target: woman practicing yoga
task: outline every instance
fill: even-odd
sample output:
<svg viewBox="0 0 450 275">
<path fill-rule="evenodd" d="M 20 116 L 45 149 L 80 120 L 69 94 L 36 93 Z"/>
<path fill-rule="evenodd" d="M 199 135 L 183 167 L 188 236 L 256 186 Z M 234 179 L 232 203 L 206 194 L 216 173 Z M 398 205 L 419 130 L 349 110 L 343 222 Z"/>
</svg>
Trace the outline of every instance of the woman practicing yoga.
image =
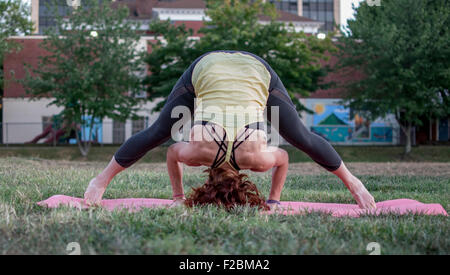
<svg viewBox="0 0 450 275">
<path fill-rule="evenodd" d="M 174 87 L 156 122 L 146 129 L 129 138 L 116 153 L 107 167 L 90 182 L 84 196 L 87 204 L 99 204 L 106 188 L 115 175 L 134 164 L 150 150 L 167 141 L 181 120 L 190 119 L 193 113 L 194 125 L 191 129 L 189 142 L 179 142 L 169 146 L 167 154 L 167 166 L 173 190 L 174 205 L 181 204 L 191 205 L 212 203 L 222 205 L 229 209 L 238 204 L 257 206 L 264 209 L 271 208 L 279 203 L 281 192 L 286 178 L 288 167 L 288 154 L 282 149 L 268 145 L 264 127 L 264 112 L 267 108 L 267 118 L 273 126 L 277 124 L 278 132 L 286 141 L 307 154 L 318 164 L 340 178 L 349 190 L 360 207 L 366 209 L 375 209 L 375 201 L 358 178 L 350 173 L 337 153 L 325 139 L 309 131 L 302 122 L 282 82 L 270 66 L 261 58 L 251 53 L 239 51 L 215 51 L 207 53 L 196 59 L 180 78 Z M 182 183 L 182 163 L 191 166 L 209 166 L 206 184 L 196 189 L 186 200 Z M 272 185 L 267 204 L 259 193 L 254 184 L 247 180 L 246 176 L 238 172 L 244 169 L 260 172 L 272 170 Z M 188 111 L 180 117 L 180 112 L 174 112 L 176 106 Z"/>
</svg>

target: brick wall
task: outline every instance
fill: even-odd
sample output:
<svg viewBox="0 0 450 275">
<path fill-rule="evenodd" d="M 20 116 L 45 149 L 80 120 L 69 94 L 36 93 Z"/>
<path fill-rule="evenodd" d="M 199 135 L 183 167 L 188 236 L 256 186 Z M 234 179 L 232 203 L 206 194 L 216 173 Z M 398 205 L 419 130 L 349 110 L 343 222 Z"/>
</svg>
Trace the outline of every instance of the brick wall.
<svg viewBox="0 0 450 275">
<path fill-rule="evenodd" d="M 12 98 L 23 97 L 23 96 L 28 97 L 23 87 L 13 79 L 22 79 L 26 76 L 26 72 L 25 63 L 37 69 L 39 55 L 40 56 L 44 56 L 46 52 L 38 46 L 43 41 L 43 37 L 29 37 L 31 38 L 13 39 L 20 44 L 22 49 L 20 51 L 11 53 L 5 56 L 4 61 L 4 76 L 5 82 L 4 93 L 4 97 L 8 97 Z"/>
</svg>

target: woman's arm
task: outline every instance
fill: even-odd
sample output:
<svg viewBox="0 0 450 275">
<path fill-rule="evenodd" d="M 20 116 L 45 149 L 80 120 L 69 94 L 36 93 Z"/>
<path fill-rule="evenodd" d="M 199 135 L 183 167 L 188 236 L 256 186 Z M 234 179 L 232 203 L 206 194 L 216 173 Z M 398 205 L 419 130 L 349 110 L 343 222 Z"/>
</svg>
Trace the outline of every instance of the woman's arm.
<svg viewBox="0 0 450 275">
<path fill-rule="evenodd" d="M 268 146 L 266 150 L 262 151 L 257 158 L 259 163 L 250 170 L 257 172 L 264 172 L 272 168 L 272 182 L 269 200 L 274 200 L 279 201 L 281 194 L 286 178 L 288 170 L 289 162 L 289 157 L 287 152 L 283 149 L 272 146 Z"/>
<path fill-rule="evenodd" d="M 197 153 L 194 147 L 189 143 L 184 142 L 180 142 L 169 146 L 167 153 L 167 166 L 173 192 L 173 202 L 170 207 L 174 207 L 185 204 L 184 203 L 185 200 L 182 177 L 183 179 L 183 163 L 190 166 L 200 166 L 200 164 L 195 161 L 196 156 L 198 156 L 198 150 Z"/>
<path fill-rule="evenodd" d="M 283 188 L 286 178 L 288 170 L 289 162 L 289 158 L 288 153 L 284 150 L 280 148 L 276 148 L 276 150 L 272 153 L 275 160 L 272 170 L 272 182 L 271 189 L 269 197 L 269 200 L 274 200 L 279 201 L 281 196 L 281 192 Z"/>
<path fill-rule="evenodd" d="M 170 146 L 169 147 L 167 153 L 167 158 L 166 162 L 167 164 L 168 172 L 172 187 L 174 200 L 178 198 L 184 198 L 184 191 L 182 182 L 183 172 L 183 164 L 180 159 L 181 151 L 189 144 L 179 142 L 181 143 L 176 143 Z"/>
</svg>

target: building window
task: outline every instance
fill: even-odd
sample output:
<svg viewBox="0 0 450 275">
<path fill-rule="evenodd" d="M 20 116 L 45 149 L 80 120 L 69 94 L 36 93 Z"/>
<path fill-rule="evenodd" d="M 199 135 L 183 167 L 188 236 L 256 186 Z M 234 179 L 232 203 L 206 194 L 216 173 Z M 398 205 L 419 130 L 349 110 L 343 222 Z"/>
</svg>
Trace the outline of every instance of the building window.
<svg viewBox="0 0 450 275">
<path fill-rule="evenodd" d="M 56 10 L 59 16 L 64 16 L 68 15 L 72 8 L 64 1 L 58 1 L 56 7 L 54 6 L 55 0 L 39 0 L 39 34 L 43 34 L 45 30 L 51 27 L 56 27 L 56 17 L 53 11 Z"/>
<path fill-rule="evenodd" d="M 298 14 L 298 0 L 270 0 L 270 3 L 273 3 L 277 9 L 295 14 Z"/>
<path fill-rule="evenodd" d="M 122 144 L 125 140 L 125 123 L 123 122 L 117 121 L 113 121 L 113 144 Z"/>
<path fill-rule="evenodd" d="M 335 22 L 334 17 L 334 0 L 303 0 L 303 16 L 324 23 L 320 30 L 323 31 L 333 31 Z"/>
<path fill-rule="evenodd" d="M 42 123 L 43 129 L 42 127 L 43 131 L 49 126 L 52 125 L 52 116 L 43 116 L 42 119 Z"/>
<path fill-rule="evenodd" d="M 56 16 L 53 12 L 56 11 L 57 15 L 63 17 L 69 15 L 72 11 L 72 7 L 68 5 L 66 0 L 39 0 L 39 34 L 43 34 L 45 30 L 52 27 L 56 27 Z M 81 0 L 81 6 L 85 6 L 88 4 L 85 0 Z M 103 0 L 99 0 L 99 3 L 102 3 Z M 56 2 L 56 7 L 54 6 Z"/>
<path fill-rule="evenodd" d="M 140 117 L 139 119 L 135 120 L 132 121 L 132 135 L 133 135 L 147 128 L 148 120 L 146 117 Z"/>
<path fill-rule="evenodd" d="M 135 98 L 147 98 L 147 93 L 146 91 L 142 91 L 140 92 L 135 94 Z"/>
</svg>

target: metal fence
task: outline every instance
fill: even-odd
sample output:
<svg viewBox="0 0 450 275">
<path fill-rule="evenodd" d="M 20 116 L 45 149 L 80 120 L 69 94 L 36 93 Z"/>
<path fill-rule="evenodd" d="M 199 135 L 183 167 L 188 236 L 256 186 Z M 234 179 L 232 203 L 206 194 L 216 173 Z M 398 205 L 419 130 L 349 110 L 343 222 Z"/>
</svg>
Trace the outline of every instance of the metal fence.
<svg viewBox="0 0 450 275">
<path fill-rule="evenodd" d="M 24 144 L 45 144 L 52 146 L 67 144 L 76 144 L 76 133 L 53 128 L 49 122 L 8 122 L 6 123 L 0 123 L 1 131 L 0 129 L 1 137 L 0 143 L 6 146 Z M 107 144 L 121 144 L 133 135 L 142 130 L 147 128 L 151 123 L 147 117 L 142 119 L 124 122 L 116 121 L 105 121 L 95 124 L 92 131 L 90 140 L 88 138 L 90 130 L 89 127 L 79 127 L 79 134 L 82 141 L 91 140 L 99 145 Z M 190 136 L 188 134 L 180 132 L 178 137 L 174 137 L 174 139 L 187 141 Z M 277 142 L 282 144 L 286 142 L 277 135 Z M 266 133 L 270 133 L 270 129 Z"/>
<path fill-rule="evenodd" d="M 59 144 L 76 144 L 76 134 L 74 130 L 68 129 L 64 129 L 53 127 L 51 123 L 39 122 L 8 122 L 6 123 L 0 123 L 0 143 L 6 146 L 17 144 L 46 144 L 50 146 L 55 146 Z M 104 122 L 96 124 L 92 127 L 92 132 L 89 127 L 78 127 L 80 138 L 82 141 L 91 140 L 95 143 L 104 144 L 106 139 L 106 143 L 115 144 L 113 143 L 120 144 L 124 142 L 126 138 L 126 128 L 130 128 L 130 132 L 136 132 L 141 130 L 146 126 L 145 124 L 141 125 L 134 123 L 130 123 L 130 127 L 126 127 L 125 123 L 112 122 Z M 91 134 L 89 139 L 89 133 Z"/>
<path fill-rule="evenodd" d="M 0 143 L 6 146 L 24 144 L 45 144 L 52 146 L 67 144 L 76 144 L 76 133 L 53 128 L 51 123 L 45 122 L 14 122 L 0 123 L 1 132 L 0 139 Z M 314 126 L 310 127 L 311 131 L 325 138 L 333 145 L 398 145 L 404 143 L 404 135 L 400 129 L 393 126 L 389 127 L 370 127 L 369 132 L 362 135 L 360 130 L 350 126 Z M 82 141 L 91 140 L 99 145 L 108 144 L 121 144 L 134 134 L 146 128 L 151 124 L 147 118 L 142 120 L 122 122 L 116 121 L 103 121 L 94 125 L 90 139 L 88 138 L 90 127 L 80 127 L 79 130 L 80 137 Z M 270 127 L 267 127 L 268 138 L 276 136 L 277 142 L 270 145 L 281 145 L 288 143 L 277 134 L 271 136 Z M 413 145 L 415 142 L 415 129 L 412 132 Z"/>
</svg>

